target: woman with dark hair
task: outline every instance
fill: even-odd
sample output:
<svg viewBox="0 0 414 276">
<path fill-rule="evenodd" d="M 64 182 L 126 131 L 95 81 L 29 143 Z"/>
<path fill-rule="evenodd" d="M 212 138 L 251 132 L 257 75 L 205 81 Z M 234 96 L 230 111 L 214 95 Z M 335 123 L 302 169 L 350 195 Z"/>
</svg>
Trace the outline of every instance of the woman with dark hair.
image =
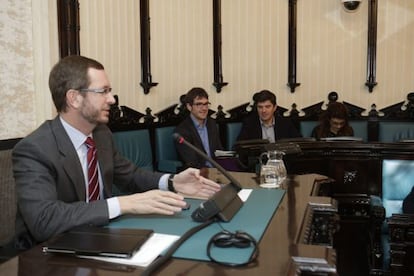
<svg viewBox="0 0 414 276">
<path fill-rule="evenodd" d="M 337 102 L 333 102 L 328 105 L 327 110 L 323 113 L 320 119 L 320 124 L 313 129 L 311 136 L 318 139 L 329 137 L 354 136 L 353 128 L 349 125 L 348 116 L 348 112 L 344 104 Z"/>
</svg>

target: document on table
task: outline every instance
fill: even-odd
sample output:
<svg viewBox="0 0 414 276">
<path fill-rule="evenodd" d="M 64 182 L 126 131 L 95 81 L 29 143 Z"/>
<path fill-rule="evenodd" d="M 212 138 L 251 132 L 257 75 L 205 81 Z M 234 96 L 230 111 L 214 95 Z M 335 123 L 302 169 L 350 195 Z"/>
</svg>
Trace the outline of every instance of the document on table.
<svg viewBox="0 0 414 276">
<path fill-rule="evenodd" d="M 237 153 L 234 151 L 217 150 L 214 152 L 216 157 L 232 157 L 236 156 Z"/>
<path fill-rule="evenodd" d="M 248 198 L 250 195 L 252 191 L 252 189 L 243 189 L 239 191 L 238 194 L 238 195 L 243 202 L 245 202 Z"/>
<path fill-rule="evenodd" d="M 108 262 L 110 262 L 127 265 L 145 267 L 152 263 L 155 259 L 173 244 L 177 240 L 181 237 L 180 236 L 174 235 L 164 234 L 158 233 L 154 233 L 131 258 L 100 257 L 92 256 L 80 256 L 78 257 L 86 258 Z"/>
</svg>

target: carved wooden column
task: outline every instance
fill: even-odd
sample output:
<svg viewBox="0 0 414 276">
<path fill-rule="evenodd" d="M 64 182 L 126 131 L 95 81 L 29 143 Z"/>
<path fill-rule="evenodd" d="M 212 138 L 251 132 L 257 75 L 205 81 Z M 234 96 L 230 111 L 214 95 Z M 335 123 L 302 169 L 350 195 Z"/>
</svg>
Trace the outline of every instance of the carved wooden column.
<svg viewBox="0 0 414 276">
<path fill-rule="evenodd" d="M 213 0 L 213 49 L 214 77 L 214 81 L 213 85 L 216 87 L 216 91 L 219 93 L 221 92 L 221 88 L 227 85 L 227 82 L 223 82 L 222 61 L 222 43 L 221 20 L 221 0 Z"/>
<path fill-rule="evenodd" d="M 57 3 L 58 27 L 59 48 L 60 52 L 60 58 L 71 55 L 80 55 L 80 42 L 79 33 L 80 29 L 79 18 L 79 2 L 76 0 L 58 0 Z"/>
<path fill-rule="evenodd" d="M 377 0 L 369 0 L 368 17 L 368 34 L 367 57 L 367 80 L 365 84 L 369 88 L 369 92 L 372 92 L 375 85 L 377 85 L 376 78 L 376 61 L 377 39 L 377 23 L 378 5 Z"/>
<path fill-rule="evenodd" d="M 144 88 L 144 94 L 148 94 L 151 87 L 155 86 L 159 83 L 153 83 L 151 73 L 151 65 L 150 42 L 150 27 L 149 4 L 149 0 L 140 0 L 140 27 L 141 49 L 141 81 L 140 85 Z"/>
<path fill-rule="evenodd" d="M 301 84 L 296 82 L 296 54 L 297 41 L 296 37 L 297 21 L 297 0 L 289 0 L 289 18 L 288 16 L 289 24 L 289 37 L 288 52 L 289 50 L 288 57 L 289 57 L 288 64 L 288 82 L 287 84 L 290 88 L 291 93 L 295 93 L 295 88 Z"/>
</svg>

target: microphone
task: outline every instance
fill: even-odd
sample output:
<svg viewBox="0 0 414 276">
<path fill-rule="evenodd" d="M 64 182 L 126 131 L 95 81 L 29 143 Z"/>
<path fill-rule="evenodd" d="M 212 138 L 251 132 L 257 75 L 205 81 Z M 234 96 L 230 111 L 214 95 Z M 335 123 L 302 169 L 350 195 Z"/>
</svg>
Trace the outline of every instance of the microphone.
<svg viewBox="0 0 414 276">
<path fill-rule="evenodd" d="M 173 133 L 174 138 L 179 144 L 183 144 L 190 148 L 199 155 L 209 162 L 216 168 L 229 180 L 230 180 L 231 184 L 234 185 L 236 190 L 239 191 L 242 189 L 240 183 L 229 173 L 219 164 L 205 153 L 187 141 L 182 136 L 177 133 Z"/>
<path fill-rule="evenodd" d="M 200 205 L 191 215 L 193 219 L 198 222 L 204 222 L 216 216 L 223 221 L 230 221 L 241 207 L 243 203 L 237 193 L 242 189 L 240 183 L 220 165 L 205 153 L 187 141 L 180 135 L 174 132 L 173 137 L 178 143 L 187 146 L 203 158 L 208 161 L 224 175 L 230 182 L 230 184 L 224 186 L 221 190 L 216 193 L 208 200 L 200 204 Z"/>
</svg>

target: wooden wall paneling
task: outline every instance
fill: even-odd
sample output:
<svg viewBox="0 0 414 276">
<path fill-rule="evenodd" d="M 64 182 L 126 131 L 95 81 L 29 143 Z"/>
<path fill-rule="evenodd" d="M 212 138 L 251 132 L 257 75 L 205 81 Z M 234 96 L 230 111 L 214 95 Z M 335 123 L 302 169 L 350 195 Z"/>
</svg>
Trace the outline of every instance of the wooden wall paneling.
<svg viewBox="0 0 414 276">
<path fill-rule="evenodd" d="M 288 82 L 287 84 L 290 88 L 290 92 L 294 94 L 296 87 L 300 85 L 300 83 L 297 83 L 296 67 L 297 57 L 296 49 L 297 45 L 296 28 L 297 30 L 297 0 L 289 0 L 289 15 L 288 19 L 289 23 L 289 41 L 288 54 L 289 58 L 288 63 Z"/>
<path fill-rule="evenodd" d="M 217 93 L 221 92 L 222 87 L 226 86 L 228 83 L 223 81 L 222 60 L 222 47 L 221 14 L 221 0 L 213 0 L 213 52 L 214 74 L 214 82 L 213 84 L 216 88 Z"/>
<path fill-rule="evenodd" d="M 58 32 L 59 42 L 60 58 L 71 55 L 80 55 L 80 41 L 79 34 L 80 30 L 79 15 L 79 2 L 76 0 L 57 0 L 58 20 Z"/>
<path fill-rule="evenodd" d="M 141 48 L 141 68 L 142 66 L 141 75 L 141 81 L 140 85 L 144 88 L 144 94 L 149 94 L 151 87 L 155 86 L 159 83 L 152 83 L 151 67 L 150 30 L 149 0 L 140 0 L 140 26 Z"/>
</svg>

